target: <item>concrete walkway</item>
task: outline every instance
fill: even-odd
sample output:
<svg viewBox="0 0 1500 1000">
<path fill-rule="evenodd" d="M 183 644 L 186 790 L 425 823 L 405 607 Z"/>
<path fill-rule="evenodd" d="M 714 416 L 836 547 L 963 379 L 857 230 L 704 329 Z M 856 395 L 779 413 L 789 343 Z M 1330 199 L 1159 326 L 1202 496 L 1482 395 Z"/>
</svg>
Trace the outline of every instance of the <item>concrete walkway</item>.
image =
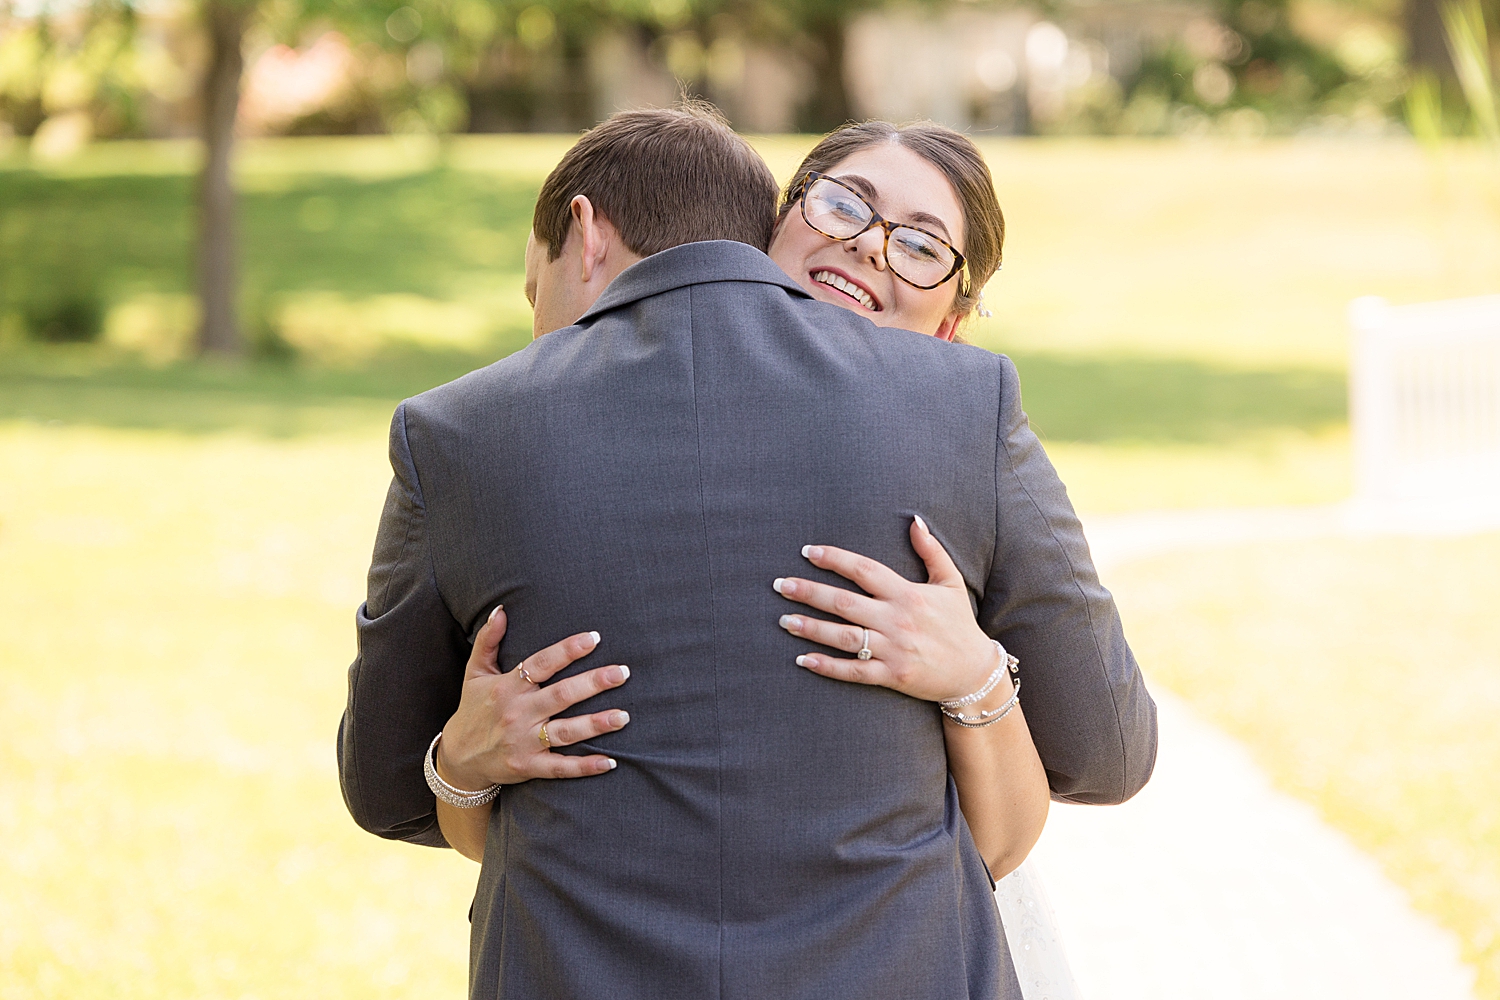
<svg viewBox="0 0 1500 1000">
<path fill-rule="evenodd" d="M 1160 706 L 1160 748 L 1157 769 L 1146 790 L 1124 806 L 1105 808 L 1053 805 L 1046 832 L 1029 862 L 1049 894 L 1081 997 L 1087 1000 L 1322 1000 L 1472 1000 L 1473 971 L 1460 961 L 1456 937 L 1412 909 L 1404 894 L 1353 844 L 1323 823 L 1311 808 L 1275 790 L 1241 746 L 1194 716 L 1188 707 L 1164 691 L 1154 690 Z M 1341 507 L 1300 510 L 1220 511 L 1147 515 L 1087 525 L 1098 561 L 1106 569 L 1120 562 L 1170 549 L 1368 532 Z"/>
</svg>

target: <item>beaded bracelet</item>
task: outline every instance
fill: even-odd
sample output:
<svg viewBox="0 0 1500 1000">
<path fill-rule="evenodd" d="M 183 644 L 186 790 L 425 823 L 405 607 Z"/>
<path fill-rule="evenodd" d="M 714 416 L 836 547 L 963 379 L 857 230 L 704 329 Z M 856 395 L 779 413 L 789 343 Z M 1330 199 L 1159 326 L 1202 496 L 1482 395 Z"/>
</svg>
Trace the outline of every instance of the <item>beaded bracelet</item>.
<svg viewBox="0 0 1500 1000">
<path fill-rule="evenodd" d="M 448 804 L 457 808 L 474 808 L 489 804 L 499 795 L 502 785 L 498 783 L 478 792 L 471 792 L 456 788 L 444 781 L 437 772 L 435 764 L 435 751 L 443 735 L 440 731 L 430 745 L 424 759 L 424 774 L 429 787 L 437 798 Z"/>
<path fill-rule="evenodd" d="M 965 728 L 984 728 L 1005 718 L 1019 703 L 1020 680 L 1019 675 L 1019 660 L 1005 650 L 1000 642 L 991 640 L 998 654 L 1000 663 L 981 688 L 973 693 L 959 698 L 940 701 L 938 706 L 944 716 Z M 1007 674 L 1014 676 L 1014 688 L 1011 696 L 1003 706 L 987 711 L 982 711 L 976 715 L 964 715 L 959 709 L 980 702 L 992 692 Z"/>
<path fill-rule="evenodd" d="M 940 709 L 945 717 L 964 728 L 984 728 L 1002 720 L 1019 705 L 1020 679 L 1016 678 L 1012 695 L 1003 706 L 987 711 L 982 711 L 977 715 L 965 715 L 946 708 Z"/>
</svg>

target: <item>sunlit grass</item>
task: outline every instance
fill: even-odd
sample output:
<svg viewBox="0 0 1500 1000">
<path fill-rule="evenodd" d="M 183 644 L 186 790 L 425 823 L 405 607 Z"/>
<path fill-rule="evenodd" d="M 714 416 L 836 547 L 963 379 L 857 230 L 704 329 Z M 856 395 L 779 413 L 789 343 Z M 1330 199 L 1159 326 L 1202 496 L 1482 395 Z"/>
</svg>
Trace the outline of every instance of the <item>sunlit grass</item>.
<svg viewBox="0 0 1500 1000">
<path fill-rule="evenodd" d="M 0 997 L 425 996 L 461 993 L 474 869 L 455 855 L 375 841 L 352 826 L 337 793 L 332 744 L 353 637 L 352 618 L 386 479 L 382 413 L 280 439 L 257 432 L 184 433 L 9 423 L 0 429 L 0 460 L 10 472 L 0 488 L 0 701 L 0 885 Z M 1500 899 L 1495 737 L 1500 541 L 1329 543 L 1170 557 L 1111 572 L 1136 649 L 1155 682 L 1175 689 L 1253 748 L 1282 786 L 1310 800 L 1377 857 L 1423 906 L 1462 934 L 1493 998 Z M 1175 467 L 1102 446 L 1096 459 L 1115 471 L 1083 489 L 1128 482 L 1142 467 L 1164 482 L 1191 480 L 1214 456 L 1187 448 Z"/>
<path fill-rule="evenodd" d="M 386 482 L 381 435 L 369 433 L 278 443 L 236 436 L 187 439 L 170 434 L 8 426 L 0 435 L 0 566 L 0 865 L 0 997 L 279 997 L 462 996 L 466 973 L 467 899 L 477 869 L 454 854 L 380 842 L 353 827 L 340 800 L 334 765 L 334 731 L 344 698 L 344 667 L 352 657 L 352 619 Z"/>
<path fill-rule="evenodd" d="M 1248 744 L 1278 785 L 1317 806 L 1325 818 L 1370 852 L 1423 909 L 1460 934 L 1465 957 L 1479 969 L 1478 997 L 1500 997 L 1500 726 L 1500 535 L 1448 540 L 1355 540 L 1259 546 L 1164 557 L 1116 569 L 1106 579 L 1118 595 L 1134 648 L 1152 680 L 1183 694 L 1213 721 Z"/>
<path fill-rule="evenodd" d="M 387 475 L 384 433 L 394 402 L 524 346 L 530 329 L 520 297 L 521 251 L 536 188 L 569 137 L 328 138 L 244 143 L 240 160 L 247 329 L 270 327 L 305 345 L 302 361 L 223 366 L 171 361 L 171 339 L 190 331 L 191 144 L 104 144 L 46 170 L 0 162 L 0 522 L 0 997 L 451 996 L 462 994 L 473 868 L 450 854 L 379 842 L 354 828 L 338 799 L 332 743 L 353 646 L 352 621 Z M 1346 300 L 1367 293 L 1404 301 L 1500 291 L 1500 215 L 1480 158 L 1455 147 L 1437 164 L 1402 143 L 1253 145 L 998 141 L 985 143 L 1009 222 L 1006 265 L 970 338 L 1016 357 L 1029 410 L 1080 509 L 1092 514 L 1170 507 L 1331 502 L 1347 495 L 1350 477 L 1343 383 Z M 1150 673 L 1251 745 L 1273 776 L 1372 852 L 1420 904 L 1462 935 L 1487 1000 L 1500 1000 L 1496 739 L 1498 543 L 1494 542 L 1336 542 L 1175 556 L 1112 571 L 1131 637 Z M 22 294 L 98 295 L 119 342 L 103 349 L 15 345 Z M 755 140 L 783 178 L 812 140 L 796 136 Z"/>
<path fill-rule="evenodd" d="M 976 332 L 975 340 L 996 349 L 1077 353 L 1141 352 L 1250 368 L 1342 370 L 1347 353 L 1346 303 L 1357 296 L 1378 295 L 1403 303 L 1500 291 L 1500 177 L 1486 149 L 1456 145 L 1436 161 L 1408 142 L 1281 141 L 1258 144 L 1130 142 L 1079 140 L 1044 143 L 1010 140 L 983 143 L 1008 222 L 1005 266 L 986 292 L 996 317 Z"/>
</svg>

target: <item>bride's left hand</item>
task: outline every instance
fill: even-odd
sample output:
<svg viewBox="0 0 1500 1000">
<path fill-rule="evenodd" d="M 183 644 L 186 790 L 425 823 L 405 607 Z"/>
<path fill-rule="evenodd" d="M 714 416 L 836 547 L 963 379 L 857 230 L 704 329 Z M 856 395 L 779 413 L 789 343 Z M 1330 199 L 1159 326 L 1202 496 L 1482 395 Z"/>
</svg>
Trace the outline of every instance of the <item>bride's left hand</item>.
<svg viewBox="0 0 1500 1000">
<path fill-rule="evenodd" d="M 964 580 L 946 551 L 918 517 L 910 528 L 911 544 L 927 566 L 928 584 L 912 583 L 874 559 L 832 546 L 811 544 L 802 554 L 818 568 L 831 571 L 860 586 L 864 594 L 799 578 L 778 578 L 772 585 L 785 598 L 846 619 L 851 625 L 830 622 L 802 614 L 782 615 L 780 625 L 792 634 L 853 654 L 863 648 L 866 628 L 871 658 L 864 660 L 835 657 L 816 651 L 799 656 L 796 663 L 816 673 L 839 680 L 887 687 L 919 699 L 934 701 L 960 698 L 981 688 L 999 664 L 996 649 L 975 621 Z"/>
</svg>

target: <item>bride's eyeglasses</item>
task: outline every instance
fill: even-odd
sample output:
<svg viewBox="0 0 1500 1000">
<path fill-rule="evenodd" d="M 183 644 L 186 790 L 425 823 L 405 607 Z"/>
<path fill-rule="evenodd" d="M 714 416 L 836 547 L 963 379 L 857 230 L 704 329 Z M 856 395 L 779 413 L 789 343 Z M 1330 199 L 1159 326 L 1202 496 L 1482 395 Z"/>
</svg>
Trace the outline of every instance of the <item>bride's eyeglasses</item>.
<svg viewBox="0 0 1500 1000">
<path fill-rule="evenodd" d="M 849 241 L 876 227 L 884 229 L 885 239 L 883 252 L 888 267 L 898 278 L 919 289 L 932 289 L 944 283 L 963 268 L 966 259 L 945 240 L 923 229 L 885 220 L 854 190 L 836 179 L 815 171 L 809 171 L 801 180 L 798 190 L 803 218 L 812 229 L 834 240 Z"/>
</svg>

